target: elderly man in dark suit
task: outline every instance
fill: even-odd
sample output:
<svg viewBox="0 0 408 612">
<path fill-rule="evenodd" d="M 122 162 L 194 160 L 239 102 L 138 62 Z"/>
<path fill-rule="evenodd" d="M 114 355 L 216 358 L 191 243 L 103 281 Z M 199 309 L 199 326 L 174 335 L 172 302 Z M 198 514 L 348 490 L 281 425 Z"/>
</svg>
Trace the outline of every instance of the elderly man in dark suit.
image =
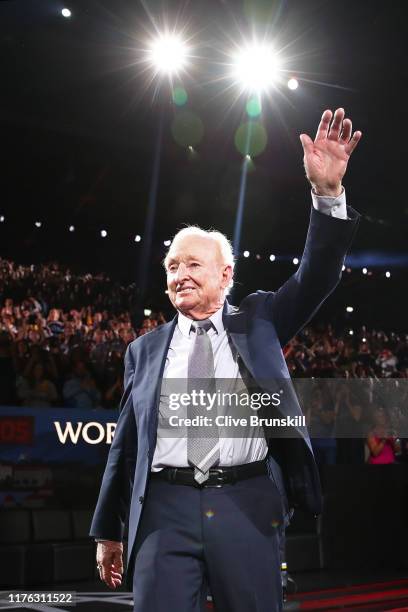
<svg viewBox="0 0 408 612">
<path fill-rule="evenodd" d="M 196 612 L 203 610 L 207 585 L 211 591 L 216 609 L 225 612 L 269 612 L 282 609 L 280 573 L 279 535 L 293 507 L 300 506 L 317 515 L 321 509 L 320 484 L 307 431 L 298 417 L 302 416 L 281 349 L 309 320 L 340 280 L 344 260 L 358 224 L 359 214 L 346 205 L 342 181 L 351 154 L 362 135 L 352 131 L 351 121 L 345 118 L 343 108 L 323 113 L 315 140 L 302 133 L 305 170 L 312 187 L 313 204 L 304 253 L 297 272 L 276 292 L 259 291 L 246 297 L 236 309 L 225 300 L 233 277 L 233 256 L 228 242 L 223 235 L 194 228 L 183 229 L 174 239 L 165 260 L 169 298 L 177 311 L 175 319 L 129 344 L 125 359 L 125 389 L 114 439 L 112 443 L 90 532 L 98 540 L 97 561 L 101 578 L 112 589 L 121 584 L 124 524 L 128 512 L 128 584 L 133 583 L 135 612 Z M 229 380 L 274 395 L 277 380 L 283 400 L 273 409 L 263 408 L 260 414 L 292 417 L 292 431 L 288 436 L 288 428 L 273 428 L 273 437 L 264 425 L 255 426 L 243 437 L 220 437 L 214 425 L 176 426 L 176 435 L 163 427 L 169 398 L 166 384 L 170 379 L 187 381 L 188 390 L 193 380 Z M 194 408 L 186 416 L 198 416 Z"/>
</svg>

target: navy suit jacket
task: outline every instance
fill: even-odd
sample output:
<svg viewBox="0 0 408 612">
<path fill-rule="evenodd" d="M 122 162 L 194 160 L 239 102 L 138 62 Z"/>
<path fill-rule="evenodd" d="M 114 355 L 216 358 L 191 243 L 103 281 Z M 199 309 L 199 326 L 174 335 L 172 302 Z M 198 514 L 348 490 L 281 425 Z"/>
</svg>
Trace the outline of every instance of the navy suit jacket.
<svg viewBox="0 0 408 612">
<path fill-rule="evenodd" d="M 225 303 L 223 318 L 225 327 L 247 370 L 258 386 L 268 392 L 276 390 L 276 384 L 284 388 L 285 397 L 278 409 L 283 415 L 298 416 L 302 414 L 290 377 L 281 348 L 308 322 L 323 301 L 333 290 L 339 281 L 345 257 L 358 224 L 359 214 L 348 206 L 348 220 L 337 219 L 312 209 L 305 247 L 301 262 L 295 274 L 276 292 L 258 291 L 247 296 L 237 309 Z M 160 391 L 166 357 L 177 320 L 177 316 L 171 321 L 138 338 L 129 345 L 125 358 L 125 388 L 114 438 L 110 449 L 90 532 L 90 536 L 116 541 L 123 539 L 126 518 L 129 513 L 128 542 L 128 564 L 131 559 L 156 445 Z M 318 474 L 306 428 L 299 427 L 287 438 L 283 429 L 280 437 L 268 439 L 267 463 L 269 476 L 275 483 L 280 493 L 286 516 L 291 508 L 299 506 L 315 514 L 321 513 L 321 494 Z"/>
</svg>

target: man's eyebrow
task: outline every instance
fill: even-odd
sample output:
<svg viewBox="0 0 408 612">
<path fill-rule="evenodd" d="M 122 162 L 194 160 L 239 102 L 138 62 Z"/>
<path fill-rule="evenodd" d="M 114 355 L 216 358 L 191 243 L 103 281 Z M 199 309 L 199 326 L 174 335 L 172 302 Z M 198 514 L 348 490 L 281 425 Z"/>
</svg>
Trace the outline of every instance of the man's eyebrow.
<svg viewBox="0 0 408 612">
<path fill-rule="evenodd" d="M 166 262 L 166 269 L 168 269 L 172 264 L 177 262 L 177 258 L 173 256 L 169 258 L 168 258 Z"/>
</svg>

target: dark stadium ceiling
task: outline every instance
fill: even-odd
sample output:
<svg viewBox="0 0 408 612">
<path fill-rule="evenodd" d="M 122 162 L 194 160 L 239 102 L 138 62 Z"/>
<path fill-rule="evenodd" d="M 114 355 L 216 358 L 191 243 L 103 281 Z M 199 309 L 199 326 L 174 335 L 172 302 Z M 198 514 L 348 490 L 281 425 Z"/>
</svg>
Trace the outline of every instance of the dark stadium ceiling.
<svg viewBox="0 0 408 612">
<path fill-rule="evenodd" d="M 238 197 L 242 156 L 234 146 L 234 134 L 245 116 L 245 100 L 219 80 L 227 50 L 254 31 L 283 47 L 291 70 L 301 83 L 294 93 L 283 87 L 264 102 L 261 118 L 268 137 L 265 151 L 255 159 L 255 169 L 249 174 L 241 246 L 256 252 L 298 253 L 302 246 L 310 204 L 298 134 L 303 131 L 313 134 L 323 109 L 343 106 L 364 137 L 353 157 L 345 182 L 349 202 L 365 216 L 354 248 L 405 253 L 408 219 L 407 178 L 407 49 L 405 1 L 382 2 L 375 0 L 286 0 L 205 0 L 160 2 L 129 0 L 40 0 L 3 0 L 0 4 L 0 55 L 1 77 L 0 116 L 0 213 L 6 220 L 0 227 L 0 254 L 23 261 L 55 258 L 104 268 L 108 257 L 121 266 L 124 258 L 134 257 L 134 235 L 143 234 L 159 119 L 163 112 L 163 132 L 154 237 L 155 248 L 186 222 L 216 227 L 232 236 Z M 195 64 L 181 80 L 189 99 L 183 110 L 173 104 L 167 82 L 157 90 L 157 80 L 148 86 L 150 72 L 141 73 L 140 57 L 150 35 L 163 24 L 183 26 L 194 48 Z M 200 117 L 204 133 L 194 155 L 175 142 L 171 129 L 174 116 L 187 109 Z M 73 12 L 69 20 L 60 15 L 65 5 Z M 98 231 L 107 228 L 109 237 L 103 242 Z M 66 230 L 71 223 L 76 227 L 75 238 Z M 43 222 L 40 230 L 33 225 L 37 219 Z"/>
</svg>

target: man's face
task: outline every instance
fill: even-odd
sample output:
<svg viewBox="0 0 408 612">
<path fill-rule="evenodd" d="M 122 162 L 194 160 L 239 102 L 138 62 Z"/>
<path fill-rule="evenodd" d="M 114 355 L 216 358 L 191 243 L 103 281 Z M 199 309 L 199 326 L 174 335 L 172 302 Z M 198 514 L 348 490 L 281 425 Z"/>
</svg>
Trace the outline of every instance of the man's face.
<svg viewBox="0 0 408 612">
<path fill-rule="evenodd" d="M 167 261 L 167 280 L 168 294 L 173 306 L 184 314 L 193 318 L 205 318 L 218 310 L 224 302 L 224 291 L 229 284 L 232 274 L 231 266 L 225 265 L 222 260 L 219 245 L 214 239 L 201 236 L 189 235 L 176 240 L 171 247 Z"/>
</svg>

